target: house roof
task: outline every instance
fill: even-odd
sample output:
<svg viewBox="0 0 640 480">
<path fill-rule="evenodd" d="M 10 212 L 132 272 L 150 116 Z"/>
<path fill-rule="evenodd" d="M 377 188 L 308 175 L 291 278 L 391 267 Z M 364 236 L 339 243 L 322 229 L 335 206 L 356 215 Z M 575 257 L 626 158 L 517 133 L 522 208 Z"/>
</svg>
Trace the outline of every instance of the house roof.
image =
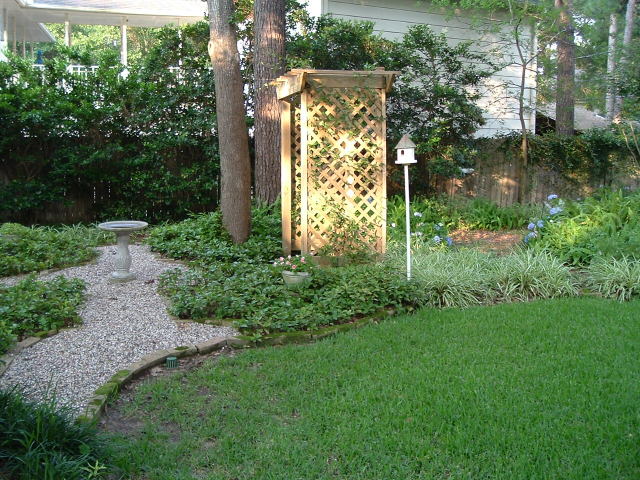
<svg viewBox="0 0 640 480">
<path fill-rule="evenodd" d="M 8 20 L 7 24 L 12 37 L 14 20 L 19 41 L 45 42 L 54 40 L 43 23 L 61 23 L 67 20 L 72 24 L 103 25 L 121 25 L 124 19 L 129 26 L 150 27 L 159 27 L 171 24 L 178 24 L 192 23 L 203 19 L 208 5 L 200 0 L 164 0 L 160 1 L 138 0 L 0 0 L 0 9 L 6 9 Z"/>
<path fill-rule="evenodd" d="M 574 109 L 574 128 L 581 131 L 593 128 L 605 128 L 610 124 L 605 118 L 589 110 L 582 106 L 576 105 Z M 537 112 L 553 120 L 556 120 L 556 105 L 552 103 L 550 104 L 539 104 L 537 107 Z"/>
</svg>

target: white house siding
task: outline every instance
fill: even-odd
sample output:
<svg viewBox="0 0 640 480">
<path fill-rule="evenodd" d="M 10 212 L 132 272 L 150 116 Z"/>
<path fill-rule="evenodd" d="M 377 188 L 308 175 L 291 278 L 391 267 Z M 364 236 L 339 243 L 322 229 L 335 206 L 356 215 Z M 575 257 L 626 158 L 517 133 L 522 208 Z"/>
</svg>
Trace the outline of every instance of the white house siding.
<svg viewBox="0 0 640 480">
<path fill-rule="evenodd" d="M 478 102 L 485 112 L 486 124 L 478 131 L 478 136 L 485 137 L 520 129 L 517 94 L 519 90 L 521 70 L 515 45 L 504 41 L 509 35 L 490 33 L 480 33 L 479 29 L 474 29 L 473 24 L 479 16 L 461 12 L 453 14 L 422 1 L 410 0 L 322 0 L 322 12 L 345 20 L 360 21 L 366 20 L 374 22 L 374 30 L 389 39 L 399 39 L 412 25 L 425 24 L 429 26 L 437 33 L 445 33 L 451 46 L 464 41 L 473 41 L 472 51 L 488 53 L 507 66 L 487 80 L 481 89 L 482 97 Z M 525 120 L 528 129 L 533 131 L 535 127 L 535 115 L 533 111 L 535 99 L 535 62 L 527 72 L 525 103 L 529 108 Z M 525 43 L 531 45 L 531 29 L 526 29 L 524 37 Z"/>
</svg>

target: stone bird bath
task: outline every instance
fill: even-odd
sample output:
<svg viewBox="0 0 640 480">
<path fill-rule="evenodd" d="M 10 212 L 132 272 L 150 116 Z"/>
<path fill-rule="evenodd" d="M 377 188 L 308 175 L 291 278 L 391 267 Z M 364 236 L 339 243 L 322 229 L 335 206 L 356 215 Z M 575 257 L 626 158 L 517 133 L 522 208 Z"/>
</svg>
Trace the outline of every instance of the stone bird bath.
<svg viewBox="0 0 640 480">
<path fill-rule="evenodd" d="M 135 279 L 135 275 L 130 272 L 130 268 L 132 260 L 129 251 L 129 236 L 132 232 L 146 228 L 148 223 L 140 221 L 112 221 L 98 224 L 98 228 L 115 233 L 117 238 L 116 271 L 111 273 L 110 278 L 111 282 L 127 282 Z"/>
</svg>

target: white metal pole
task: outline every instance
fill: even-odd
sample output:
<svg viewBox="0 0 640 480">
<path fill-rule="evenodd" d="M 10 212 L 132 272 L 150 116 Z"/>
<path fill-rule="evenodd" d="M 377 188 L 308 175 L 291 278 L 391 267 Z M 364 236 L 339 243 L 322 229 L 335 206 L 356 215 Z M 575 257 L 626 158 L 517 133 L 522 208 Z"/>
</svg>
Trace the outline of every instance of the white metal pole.
<svg viewBox="0 0 640 480">
<path fill-rule="evenodd" d="M 409 173 L 408 164 L 404 164 L 405 188 L 405 201 L 406 233 L 406 251 L 407 273 L 407 280 L 411 280 L 411 238 L 410 215 L 410 209 L 409 186 Z"/>
</svg>

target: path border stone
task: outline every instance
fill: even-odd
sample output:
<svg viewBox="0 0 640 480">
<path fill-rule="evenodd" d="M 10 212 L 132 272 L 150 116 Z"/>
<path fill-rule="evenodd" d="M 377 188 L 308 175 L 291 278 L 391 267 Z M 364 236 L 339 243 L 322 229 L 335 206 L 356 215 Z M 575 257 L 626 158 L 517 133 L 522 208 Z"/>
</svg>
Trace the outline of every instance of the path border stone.
<svg viewBox="0 0 640 480">
<path fill-rule="evenodd" d="M 243 349 L 255 347 L 310 343 L 339 333 L 357 329 L 367 325 L 377 323 L 385 317 L 394 313 L 386 310 L 382 310 L 374 314 L 348 323 L 323 327 L 313 331 L 300 331 L 274 334 L 255 340 L 248 336 L 225 337 L 217 337 L 210 340 L 193 345 L 175 347 L 171 349 L 163 349 L 148 354 L 138 361 L 117 372 L 104 384 L 95 391 L 83 413 L 75 421 L 82 423 L 96 423 L 104 412 L 108 403 L 116 398 L 121 389 L 127 384 L 139 377 L 148 370 L 165 362 L 168 357 L 180 358 L 203 355 L 229 347 L 235 349 Z"/>
</svg>

